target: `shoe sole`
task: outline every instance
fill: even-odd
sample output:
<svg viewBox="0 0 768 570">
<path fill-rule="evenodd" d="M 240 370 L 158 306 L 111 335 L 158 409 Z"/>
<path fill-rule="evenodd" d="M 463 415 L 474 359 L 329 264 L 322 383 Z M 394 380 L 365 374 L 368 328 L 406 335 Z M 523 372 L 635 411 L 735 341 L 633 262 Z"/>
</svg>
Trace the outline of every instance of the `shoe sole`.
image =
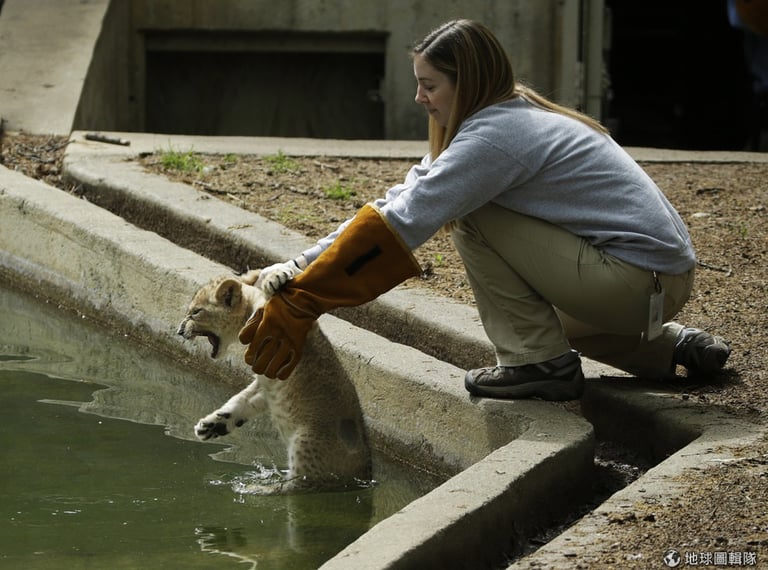
<svg viewBox="0 0 768 570">
<path fill-rule="evenodd" d="M 474 396 L 502 399 L 526 399 L 535 398 L 548 401 L 566 401 L 579 399 L 583 395 L 585 383 L 583 374 L 580 370 L 576 377 L 568 380 L 540 380 L 509 386 L 490 387 L 486 386 L 477 386 L 472 380 L 468 373 L 465 377 L 465 387 L 470 394 Z"/>
</svg>

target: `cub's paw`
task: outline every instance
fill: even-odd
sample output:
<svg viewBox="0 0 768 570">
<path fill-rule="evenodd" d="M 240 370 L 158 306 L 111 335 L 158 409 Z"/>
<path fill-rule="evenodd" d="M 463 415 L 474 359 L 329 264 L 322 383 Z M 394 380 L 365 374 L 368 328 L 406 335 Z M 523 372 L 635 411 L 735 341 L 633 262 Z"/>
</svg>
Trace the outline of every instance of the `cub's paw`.
<svg viewBox="0 0 768 570">
<path fill-rule="evenodd" d="M 262 269 L 256 282 L 255 286 L 260 289 L 268 296 L 271 297 L 289 281 L 301 273 L 307 264 L 305 259 L 302 257 L 283 263 L 278 263 Z"/>
<path fill-rule="evenodd" d="M 248 420 L 244 418 L 234 417 L 231 413 L 220 410 L 212 413 L 205 417 L 200 419 L 195 427 L 195 434 L 199 439 L 203 441 L 227 435 L 228 433 L 241 426 Z"/>
</svg>

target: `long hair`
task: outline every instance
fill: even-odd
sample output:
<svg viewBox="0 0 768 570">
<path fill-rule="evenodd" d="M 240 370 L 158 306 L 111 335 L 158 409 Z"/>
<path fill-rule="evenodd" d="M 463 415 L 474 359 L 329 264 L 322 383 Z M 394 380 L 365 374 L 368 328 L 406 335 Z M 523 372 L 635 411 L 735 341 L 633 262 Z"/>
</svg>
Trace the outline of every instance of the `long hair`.
<svg viewBox="0 0 768 570">
<path fill-rule="evenodd" d="M 421 55 L 430 65 L 450 78 L 454 85 L 455 94 L 447 125 L 442 128 L 430 115 L 429 122 L 429 144 L 432 161 L 450 144 L 463 121 L 482 108 L 521 96 L 536 106 L 574 118 L 603 133 L 608 131 L 598 121 L 580 112 L 554 103 L 530 88 L 516 82 L 511 63 L 503 47 L 493 33 L 485 26 L 472 20 L 461 19 L 447 22 L 431 32 L 412 49 L 411 56 Z"/>
</svg>

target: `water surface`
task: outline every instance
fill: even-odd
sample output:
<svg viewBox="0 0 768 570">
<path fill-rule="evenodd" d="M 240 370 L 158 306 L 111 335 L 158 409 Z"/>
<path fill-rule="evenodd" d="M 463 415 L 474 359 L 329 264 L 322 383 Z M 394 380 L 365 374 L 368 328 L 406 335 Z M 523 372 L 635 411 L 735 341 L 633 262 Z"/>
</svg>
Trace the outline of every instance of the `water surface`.
<svg viewBox="0 0 768 570">
<path fill-rule="evenodd" d="M 233 438 L 229 447 L 195 441 L 191 429 L 198 418 L 214 409 L 230 396 L 234 389 L 200 377 L 164 356 L 101 329 L 54 307 L 0 287 L 0 309 L 6 317 L 0 325 L 0 459 L 0 567 L 33 569 L 206 568 L 288 568 L 295 570 L 316 568 L 376 523 L 435 486 L 436 481 L 377 455 L 375 461 L 375 483 L 342 492 L 278 496 L 256 496 L 239 493 L 240 485 L 277 471 L 285 464 L 284 449 L 267 420 L 257 421 Z"/>
</svg>

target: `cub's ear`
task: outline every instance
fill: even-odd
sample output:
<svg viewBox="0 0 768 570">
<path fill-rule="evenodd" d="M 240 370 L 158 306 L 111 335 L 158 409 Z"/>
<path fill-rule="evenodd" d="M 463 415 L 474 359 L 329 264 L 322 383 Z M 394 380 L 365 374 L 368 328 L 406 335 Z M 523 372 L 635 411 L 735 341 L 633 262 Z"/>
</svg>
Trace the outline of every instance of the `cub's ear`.
<svg viewBox="0 0 768 570">
<path fill-rule="evenodd" d="M 216 290 L 215 294 L 217 302 L 225 305 L 229 307 L 233 307 L 239 303 L 241 298 L 241 283 L 237 280 L 233 278 L 228 278 L 221 282 Z"/>
</svg>

